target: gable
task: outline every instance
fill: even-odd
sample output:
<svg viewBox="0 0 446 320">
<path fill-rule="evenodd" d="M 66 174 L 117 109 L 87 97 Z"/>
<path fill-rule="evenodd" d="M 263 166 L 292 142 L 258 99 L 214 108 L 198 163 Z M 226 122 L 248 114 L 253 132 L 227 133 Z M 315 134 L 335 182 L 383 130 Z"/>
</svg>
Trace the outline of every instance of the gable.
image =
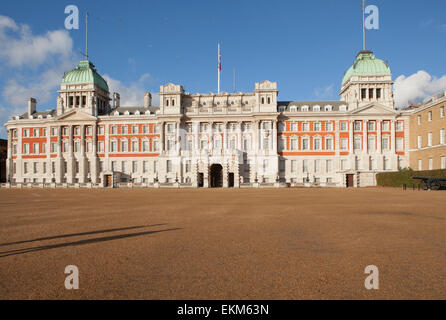
<svg viewBox="0 0 446 320">
<path fill-rule="evenodd" d="M 397 114 L 396 110 L 387 107 L 381 104 L 377 103 L 372 103 L 370 104 L 362 107 L 351 111 L 351 114 L 372 115 L 387 115 L 385 114 L 393 115 Z"/>
<path fill-rule="evenodd" d="M 82 111 L 77 110 L 73 110 L 69 112 L 59 116 L 58 118 L 57 116 L 57 120 L 72 121 L 87 121 L 96 120 L 97 118 L 90 115 Z"/>
</svg>

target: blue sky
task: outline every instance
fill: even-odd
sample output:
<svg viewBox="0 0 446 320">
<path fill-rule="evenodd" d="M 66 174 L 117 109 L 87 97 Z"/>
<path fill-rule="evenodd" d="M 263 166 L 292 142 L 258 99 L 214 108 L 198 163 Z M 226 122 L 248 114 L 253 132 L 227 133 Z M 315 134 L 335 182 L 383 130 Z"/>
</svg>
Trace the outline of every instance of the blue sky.
<svg viewBox="0 0 446 320">
<path fill-rule="evenodd" d="M 80 53 L 85 50 L 85 34 L 84 15 L 88 11 L 90 15 L 89 53 L 99 72 L 107 77 L 110 87 L 119 91 L 124 104 L 142 103 L 144 91 L 158 92 L 161 84 L 171 82 L 184 85 L 187 92 L 217 92 L 217 42 L 222 44 L 222 91 L 233 92 L 233 68 L 237 68 L 237 90 L 251 92 L 256 81 L 269 80 L 279 82 L 279 100 L 304 100 L 337 99 L 342 77 L 362 47 L 362 0 L 265 1 L 261 0 L 189 1 L 106 1 L 102 0 L 88 1 L 44 1 L 3 0 L 0 9 L 0 121 L 5 122 L 11 115 L 25 111 L 28 96 L 37 97 L 39 110 L 54 108 L 59 84 L 64 72 L 70 70 L 82 57 Z M 400 101 L 419 100 L 446 88 L 445 54 L 446 50 L 446 2 L 441 0 L 412 1 L 408 0 L 367 0 L 367 5 L 375 5 L 379 7 L 380 29 L 367 31 L 367 49 L 372 49 L 378 58 L 387 61 L 390 65 Z M 64 30 L 65 7 L 71 4 L 78 6 L 81 15 L 80 30 Z"/>
</svg>

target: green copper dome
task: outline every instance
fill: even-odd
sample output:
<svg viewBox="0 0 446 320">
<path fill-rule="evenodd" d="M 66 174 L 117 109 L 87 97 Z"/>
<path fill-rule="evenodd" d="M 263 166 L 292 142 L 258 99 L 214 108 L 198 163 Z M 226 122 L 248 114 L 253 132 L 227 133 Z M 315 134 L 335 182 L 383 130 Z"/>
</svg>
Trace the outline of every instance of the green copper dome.
<svg viewBox="0 0 446 320">
<path fill-rule="evenodd" d="M 109 88 L 107 83 L 97 72 L 94 65 L 89 61 L 80 61 L 79 66 L 73 70 L 65 74 L 61 83 L 66 85 L 79 84 L 95 84 L 109 93 Z"/>
<path fill-rule="evenodd" d="M 342 83 L 343 86 L 352 76 L 383 75 L 391 75 L 390 69 L 386 62 L 375 58 L 372 51 L 361 51 L 357 56 L 353 66 L 349 68 L 345 74 Z"/>
</svg>

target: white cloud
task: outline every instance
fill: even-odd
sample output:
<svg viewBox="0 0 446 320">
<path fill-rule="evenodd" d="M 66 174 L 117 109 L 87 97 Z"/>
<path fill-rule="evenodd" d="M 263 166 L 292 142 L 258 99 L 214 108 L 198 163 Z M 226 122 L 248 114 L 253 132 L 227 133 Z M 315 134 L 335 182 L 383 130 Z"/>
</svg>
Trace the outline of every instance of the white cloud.
<svg viewBox="0 0 446 320">
<path fill-rule="evenodd" d="M 421 70 L 416 73 L 409 76 L 402 75 L 397 78 L 394 85 L 395 103 L 396 107 L 399 108 L 407 106 L 409 101 L 416 103 L 430 97 L 435 94 L 446 90 L 446 74 L 440 78 L 432 76 L 424 70 Z"/>
<path fill-rule="evenodd" d="M 147 81 L 156 82 L 149 73 L 146 73 L 141 76 L 137 82 L 133 82 L 128 86 L 124 85 L 121 81 L 114 79 L 107 74 L 102 77 L 107 81 L 111 95 L 115 92 L 119 92 L 121 101 L 121 106 L 142 106 L 144 102 L 144 95 L 147 90 L 144 85 Z M 159 95 L 152 93 L 153 100 L 152 103 L 154 105 L 159 105 Z"/>
<path fill-rule="evenodd" d="M 0 50 L 0 58 L 12 66 L 17 67 L 29 66 L 34 68 L 39 66 L 51 57 L 68 58 L 72 55 L 73 42 L 69 34 L 66 30 L 59 30 L 49 31 L 43 35 L 33 35 L 29 25 L 22 25 L 18 26 L 15 21 L 8 17 L 0 16 Z M 13 32 L 7 32 L 8 30 Z"/>
</svg>

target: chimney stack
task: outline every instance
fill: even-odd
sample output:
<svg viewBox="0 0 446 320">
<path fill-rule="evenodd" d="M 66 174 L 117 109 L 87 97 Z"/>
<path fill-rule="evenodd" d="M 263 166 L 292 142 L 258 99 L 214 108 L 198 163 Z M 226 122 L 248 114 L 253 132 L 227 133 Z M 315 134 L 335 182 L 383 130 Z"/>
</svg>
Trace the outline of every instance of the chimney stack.
<svg viewBox="0 0 446 320">
<path fill-rule="evenodd" d="M 120 106 L 120 97 L 119 93 L 116 93 L 116 91 L 113 95 L 113 107 L 115 108 L 119 108 Z"/>
<path fill-rule="evenodd" d="M 152 96 L 149 92 L 145 92 L 144 99 L 144 107 L 147 108 L 151 106 L 152 106 Z"/>
<path fill-rule="evenodd" d="M 31 117 L 36 111 L 36 99 L 34 98 L 29 98 L 28 103 L 28 117 L 31 118 Z"/>
</svg>

